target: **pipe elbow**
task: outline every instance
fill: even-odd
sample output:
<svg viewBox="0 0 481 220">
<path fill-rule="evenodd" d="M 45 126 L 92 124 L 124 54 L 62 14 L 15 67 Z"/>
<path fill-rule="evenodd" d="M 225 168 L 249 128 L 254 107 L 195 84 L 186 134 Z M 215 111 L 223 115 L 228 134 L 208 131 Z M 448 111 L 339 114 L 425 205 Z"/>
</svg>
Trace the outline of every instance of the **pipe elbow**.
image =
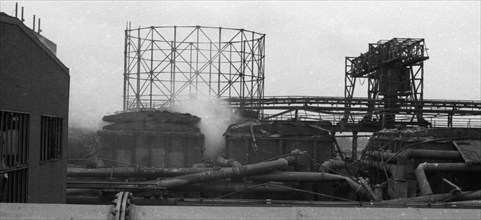
<svg viewBox="0 0 481 220">
<path fill-rule="evenodd" d="M 324 162 L 320 165 L 319 170 L 321 172 L 325 172 L 330 173 L 328 172 L 332 169 L 333 165 L 332 159 L 328 160 Z"/>
<path fill-rule="evenodd" d="M 414 153 L 413 149 L 408 149 L 404 150 L 404 151 L 400 153 L 400 157 L 403 157 L 407 159 L 411 159 L 412 158 Z"/>
<path fill-rule="evenodd" d="M 332 170 L 339 169 L 339 168 L 344 167 L 344 161 L 330 159 L 322 163 L 320 167 L 319 166 L 319 171 L 321 172 L 325 172 L 329 173 L 331 169 Z"/>
<path fill-rule="evenodd" d="M 350 178 L 349 177 L 345 177 L 344 179 L 348 184 L 353 191 L 357 194 L 361 191 L 362 187 L 362 186 Z"/>
<path fill-rule="evenodd" d="M 219 156 L 215 161 L 216 165 L 224 167 L 239 167 L 243 165 L 239 162 L 233 159 L 227 159 L 221 156 Z"/>
<path fill-rule="evenodd" d="M 426 167 L 428 166 L 428 163 L 426 162 L 422 162 L 424 163 L 420 163 L 415 170 L 415 173 L 422 172 L 424 172 Z"/>
<path fill-rule="evenodd" d="M 426 175 L 425 172 L 425 170 L 428 165 L 427 161 L 423 163 L 420 163 L 416 169 L 415 170 L 415 174 L 418 184 L 418 185 L 421 195 L 429 195 L 433 194 L 433 193 Z"/>
</svg>

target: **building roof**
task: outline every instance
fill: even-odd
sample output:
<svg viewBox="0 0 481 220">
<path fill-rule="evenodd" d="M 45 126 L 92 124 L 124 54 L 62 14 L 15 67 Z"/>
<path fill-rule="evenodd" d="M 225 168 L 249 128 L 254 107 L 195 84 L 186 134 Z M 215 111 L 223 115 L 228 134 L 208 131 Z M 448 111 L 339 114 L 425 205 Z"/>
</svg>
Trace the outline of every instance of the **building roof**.
<svg viewBox="0 0 481 220">
<path fill-rule="evenodd" d="M 17 18 L 8 15 L 2 12 L 0 12 L 0 23 L 4 23 L 8 24 L 15 25 L 21 29 L 27 36 L 31 38 L 33 42 L 34 42 L 49 56 L 64 70 L 65 70 L 68 75 L 69 70 L 52 51 L 43 43 L 41 41 L 38 37 L 36 33 L 25 25 L 24 23 Z"/>
</svg>

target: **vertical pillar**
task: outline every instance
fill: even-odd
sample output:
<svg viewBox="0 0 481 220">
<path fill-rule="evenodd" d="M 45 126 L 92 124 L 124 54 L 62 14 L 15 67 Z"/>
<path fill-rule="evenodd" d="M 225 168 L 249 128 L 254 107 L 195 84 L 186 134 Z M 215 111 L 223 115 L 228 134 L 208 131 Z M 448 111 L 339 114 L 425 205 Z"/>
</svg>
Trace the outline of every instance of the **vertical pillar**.
<svg viewBox="0 0 481 220">
<path fill-rule="evenodd" d="M 221 63 L 222 51 L 221 47 L 222 47 L 221 43 L 222 29 L 223 28 L 219 27 L 219 31 L 218 46 L 218 64 L 217 85 L 217 98 L 220 98 L 221 96 L 221 86 L 220 88 L 221 80 Z"/>
<path fill-rule="evenodd" d="M 178 27 L 174 26 L 174 38 L 172 42 L 171 41 L 172 46 L 171 59 L 171 79 L 172 83 L 171 92 L 171 103 L 172 105 L 175 104 L 176 94 L 176 90 L 175 86 L 176 82 L 176 75 L 175 77 L 176 71 L 176 64 L 177 44 L 176 40 L 177 32 L 176 33 L 177 28 Z"/>
<path fill-rule="evenodd" d="M 130 30 L 125 30 L 125 36 L 124 55 L 124 75 L 123 94 L 123 110 L 126 111 L 127 109 L 127 101 L 128 103 L 127 90 L 128 76 L 128 72 L 127 63 L 129 62 L 128 57 L 127 49 L 130 41 L 129 38 L 129 36 Z M 128 29 L 128 26 L 127 27 Z"/>
<path fill-rule="evenodd" d="M 240 91 L 239 89 L 241 102 L 240 105 L 240 110 L 241 114 L 244 114 L 245 98 L 245 90 L 244 92 L 245 86 L 245 70 L 246 66 L 245 53 L 245 42 L 246 44 L 244 37 L 244 29 L 241 29 L 240 32 L 241 38 L 240 42 L 241 46 L 240 55 L 239 53 L 241 60 L 240 67 L 240 71 L 242 72 L 239 73 L 240 77 L 240 81 L 239 79 L 240 85 Z"/>
<path fill-rule="evenodd" d="M 138 35 L 137 54 L 137 76 L 136 83 L 137 81 L 135 94 L 136 96 L 136 108 L 140 108 L 141 104 L 140 99 L 140 78 L 140 74 L 141 56 L 141 45 L 140 30 L 140 26 L 138 29 Z"/>
<path fill-rule="evenodd" d="M 449 113 L 448 116 L 448 118 L 447 127 L 451 128 L 453 125 L 453 113 Z"/>
<path fill-rule="evenodd" d="M 355 161 L 357 160 L 357 155 L 358 139 L 358 133 L 359 132 L 355 131 L 351 133 L 353 134 L 352 137 L 352 160 Z"/>
<path fill-rule="evenodd" d="M 154 43 L 154 34 L 153 36 L 154 31 L 154 27 L 152 25 L 151 28 L 151 49 L 150 47 L 151 52 L 150 69 L 149 73 L 150 83 L 149 81 L 150 93 L 149 108 L 154 108 L 153 97 L 153 83 L 154 85 L 153 78 L 153 72 L 154 68 L 153 64 L 154 56 L 154 51 L 153 47 Z"/>
</svg>

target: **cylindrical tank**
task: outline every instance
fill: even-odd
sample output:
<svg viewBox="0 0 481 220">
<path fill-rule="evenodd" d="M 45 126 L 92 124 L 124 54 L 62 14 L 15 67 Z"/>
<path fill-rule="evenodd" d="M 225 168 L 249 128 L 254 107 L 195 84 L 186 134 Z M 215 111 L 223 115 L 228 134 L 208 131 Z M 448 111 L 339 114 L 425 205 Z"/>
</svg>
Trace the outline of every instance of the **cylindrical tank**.
<svg viewBox="0 0 481 220">
<path fill-rule="evenodd" d="M 104 127 L 98 134 L 98 152 L 96 156 L 107 163 L 112 162 L 114 166 L 120 164 L 125 164 L 136 165 L 144 167 L 157 167 L 161 168 L 182 167 L 191 167 L 192 165 L 201 161 L 202 154 L 203 136 L 195 125 L 200 120 L 198 117 L 188 114 L 154 110 L 150 111 L 124 112 L 116 115 L 105 116 L 102 120 L 113 123 Z"/>
</svg>

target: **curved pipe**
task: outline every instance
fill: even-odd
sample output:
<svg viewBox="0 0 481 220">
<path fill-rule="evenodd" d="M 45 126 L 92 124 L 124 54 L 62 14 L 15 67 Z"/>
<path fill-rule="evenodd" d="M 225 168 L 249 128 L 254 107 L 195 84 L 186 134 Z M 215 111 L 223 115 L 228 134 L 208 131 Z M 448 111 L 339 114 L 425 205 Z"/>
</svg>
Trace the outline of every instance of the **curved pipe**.
<svg viewBox="0 0 481 220">
<path fill-rule="evenodd" d="M 280 158 L 274 161 L 264 162 L 253 164 L 246 165 L 238 167 L 228 168 L 222 168 L 218 170 L 214 170 L 200 173 L 190 174 L 162 180 L 158 181 L 148 181 L 144 183 L 153 183 L 160 187 L 173 188 L 178 187 L 189 184 L 224 179 L 229 178 L 240 177 L 268 172 L 278 169 L 286 168 L 288 165 L 293 164 L 296 160 L 296 156 L 287 156 L 289 157 Z"/>
<path fill-rule="evenodd" d="M 275 172 L 277 173 L 272 173 L 260 175 L 252 176 L 248 177 L 249 180 L 266 181 L 273 181 L 284 182 L 288 181 L 303 182 L 303 181 L 308 182 L 318 182 L 341 181 L 346 181 L 351 189 L 358 195 L 372 200 L 376 200 L 372 192 L 369 192 L 367 184 L 365 184 L 365 187 L 348 177 L 339 175 L 322 172 Z"/>
<path fill-rule="evenodd" d="M 386 204 L 390 204 L 392 205 L 401 203 L 402 204 L 410 203 L 427 202 L 437 202 L 456 201 L 479 200 L 481 199 L 481 190 L 476 190 L 478 191 L 472 191 L 460 192 L 456 194 L 450 193 L 439 194 L 414 197 L 398 199 L 383 201 L 379 203 Z"/>
<path fill-rule="evenodd" d="M 320 167 L 319 166 L 319 171 L 321 172 L 325 172 L 329 173 L 331 170 L 335 170 L 346 167 L 345 166 L 345 162 L 341 160 L 337 160 L 331 159 L 322 163 Z"/>
<path fill-rule="evenodd" d="M 419 164 L 415 171 L 415 175 L 417 180 L 421 195 L 429 195 L 433 194 L 432 190 L 426 176 L 425 172 L 430 172 L 434 171 L 441 172 L 481 172 L 481 166 L 468 166 L 464 163 L 429 163 L 426 162 Z"/>
<path fill-rule="evenodd" d="M 226 167 L 239 167 L 243 165 L 239 162 L 233 159 L 227 159 L 221 156 L 220 156 L 215 160 L 215 164 L 219 166 Z"/>
<path fill-rule="evenodd" d="M 69 167 L 67 170 L 67 177 L 106 177 L 129 178 L 140 177 L 147 178 L 170 177 L 189 174 L 210 171 L 214 170 L 211 168 L 140 168 L 126 167 L 104 168 L 87 169 L 83 168 L 73 168 Z"/>
</svg>

